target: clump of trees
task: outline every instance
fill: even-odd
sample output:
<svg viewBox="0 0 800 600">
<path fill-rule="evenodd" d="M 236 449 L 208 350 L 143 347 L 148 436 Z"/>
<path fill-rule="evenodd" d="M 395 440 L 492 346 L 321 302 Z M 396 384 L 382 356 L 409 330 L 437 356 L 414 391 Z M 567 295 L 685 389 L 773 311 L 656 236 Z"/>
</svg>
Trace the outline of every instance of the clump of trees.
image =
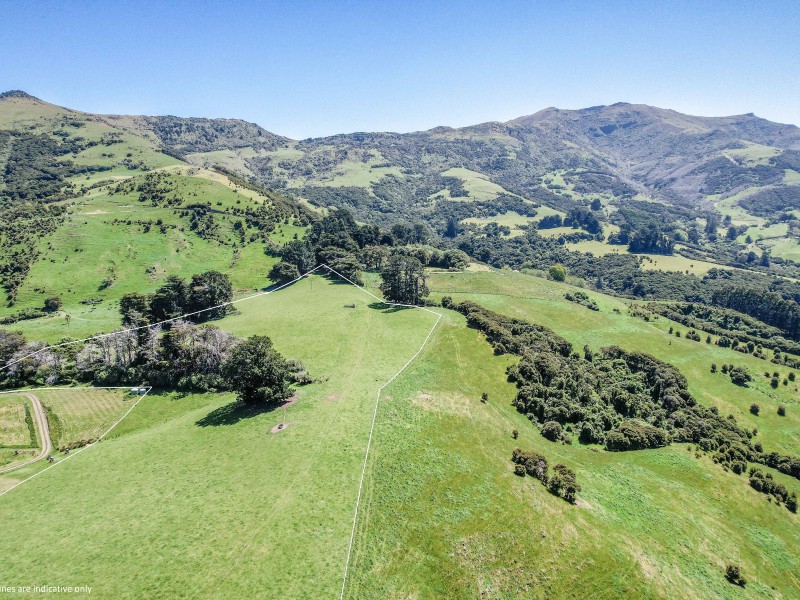
<svg viewBox="0 0 800 600">
<path fill-rule="evenodd" d="M 145 384 L 166 388 L 196 391 L 236 390 L 242 402 L 253 404 L 281 401 L 290 395 L 290 385 L 311 383 L 312 379 L 300 361 L 283 359 L 273 347 L 268 337 L 256 336 L 245 341 L 213 325 L 201 325 L 178 319 L 168 327 L 154 326 L 138 331 L 122 330 L 94 338 L 85 343 L 77 342 L 66 346 L 50 347 L 41 342 L 27 343 L 21 333 L 0 332 L 0 363 L 8 367 L 0 373 L 0 387 L 20 387 L 26 385 L 49 385 L 60 383 L 92 382 L 99 385 Z"/>
<path fill-rule="evenodd" d="M 539 427 L 545 438 L 556 441 L 570 435 L 567 429 L 578 433 L 580 443 L 604 445 L 608 451 L 627 451 L 661 447 L 674 442 L 696 443 L 698 449 L 709 454 L 714 462 L 738 474 L 746 472 L 748 463 L 761 463 L 800 480 L 800 458 L 767 451 L 751 441 L 755 433 L 739 426 L 732 415 L 723 418 L 715 408 L 708 408 L 698 403 L 689 392 L 686 379 L 676 368 L 644 353 L 630 352 L 614 346 L 594 351 L 585 347 L 583 356 L 573 351 L 572 345 L 548 328 L 495 313 L 469 301 L 455 305 L 450 297 L 444 297 L 441 306 L 457 310 L 466 316 L 468 325 L 483 332 L 496 354 L 513 354 L 520 357 L 519 363 L 507 367 L 508 378 L 517 385 L 517 396 L 514 403 L 518 410 Z M 730 372 L 726 364 L 722 372 Z"/>
<path fill-rule="evenodd" d="M 227 312 L 228 306 L 223 306 L 233 299 L 232 285 L 227 275 L 216 271 L 208 271 L 201 274 L 193 275 L 189 283 L 177 276 L 170 276 L 153 294 L 145 295 L 137 293 L 130 293 L 123 296 L 120 301 L 120 309 L 124 326 L 131 327 L 138 327 L 187 315 L 189 319 L 195 322 L 201 322 L 223 317 Z"/>
<path fill-rule="evenodd" d="M 412 225 L 401 223 L 396 224 L 389 230 L 384 230 L 375 225 L 358 225 L 348 210 L 337 210 L 314 222 L 303 240 L 293 240 L 275 252 L 280 259 L 271 269 L 269 276 L 275 282 L 286 283 L 298 278 L 320 264 L 326 264 L 337 273 L 358 284 L 362 284 L 362 269 L 378 271 L 386 270 L 389 261 L 397 262 L 396 256 L 417 260 L 422 266 L 462 270 L 469 264 L 469 257 L 462 250 L 429 245 L 430 233 L 425 225 L 418 223 Z"/>
<path fill-rule="evenodd" d="M 569 301 L 584 306 L 590 310 L 595 311 L 599 311 L 599 307 L 585 292 L 579 291 L 574 292 L 569 292 L 565 293 L 564 298 Z"/>
<path fill-rule="evenodd" d="M 789 511 L 797 513 L 797 498 L 795 492 L 789 493 L 784 485 L 775 481 L 771 473 L 764 474 L 760 469 L 754 468 L 749 469 L 749 482 L 752 488 L 774 498 L 776 502 L 783 502 Z"/>
<path fill-rule="evenodd" d="M 581 490 L 574 472 L 563 464 L 555 464 L 552 475 L 548 475 L 548 461 L 544 455 L 534 450 L 526 451 L 517 448 L 512 453 L 512 461 L 515 465 L 515 474 L 522 477 L 529 475 L 542 482 L 551 493 L 562 498 L 570 503 L 574 503 L 577 495 Z"/>
<path fill-rule="evenodd" d="M 380 285 L 381 290 L 387 300 L 400 304 L 415 305 L 422 304 L 424 299 L 429 293 L 427 286 L 427 277 L 422 263 L 417 259 L 410 256 L 394 255 L 387 260 L 381 274 L 382 281 Z"/>
</svg>

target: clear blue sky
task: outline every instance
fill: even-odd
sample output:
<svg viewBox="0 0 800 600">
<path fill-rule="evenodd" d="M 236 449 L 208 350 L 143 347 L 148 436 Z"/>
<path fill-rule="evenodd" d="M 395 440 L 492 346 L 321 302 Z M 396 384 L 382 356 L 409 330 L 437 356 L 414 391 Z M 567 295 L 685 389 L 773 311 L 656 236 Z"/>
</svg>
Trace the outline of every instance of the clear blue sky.
<svg viewBox="0 0 800 600">
<path fill-rule="evenodd" d="M 251 120 L 274 132 L 296 138 L 372 130 L 412 131 L 440 125 L 460 126 L 492 120 L 508 120 L 550 106 L 577 108 L 620 101 L 645 103 L 699 115 L 722 115 L 749 112 L 774 120 L 800 124 L 800 10 L 796 1 L 634 1 L 470 2 L 426 1 L 268 2 L 28 1 L 6 0 L 0 3 L 0 89 L 21 89 L 54 103 L 93 112 L 229 117 Z"/>
</svg>

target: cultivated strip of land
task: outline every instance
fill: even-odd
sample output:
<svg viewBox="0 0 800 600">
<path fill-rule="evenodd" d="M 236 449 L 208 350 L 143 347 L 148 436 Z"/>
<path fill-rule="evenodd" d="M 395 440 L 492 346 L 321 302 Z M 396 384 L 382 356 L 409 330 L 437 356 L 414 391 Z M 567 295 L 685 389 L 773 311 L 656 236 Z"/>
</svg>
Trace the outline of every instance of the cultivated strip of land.
<svg viewBox="0 0 800 600">
<path fill-rule="evenodd" d="M 8 473 L 25 466 L 38 461 L 44 458 L 50 454 L 52 447 L 48 420 L 44 408 L 37 396 L 31 393 L 23 392 L 21 395 L 25 396 L 31 403 L 36 426 L 39 433 L 40 451 L 35 457 L 22 463 L 18 463 L 0 470 L 0 474 Z"/>
</svg>

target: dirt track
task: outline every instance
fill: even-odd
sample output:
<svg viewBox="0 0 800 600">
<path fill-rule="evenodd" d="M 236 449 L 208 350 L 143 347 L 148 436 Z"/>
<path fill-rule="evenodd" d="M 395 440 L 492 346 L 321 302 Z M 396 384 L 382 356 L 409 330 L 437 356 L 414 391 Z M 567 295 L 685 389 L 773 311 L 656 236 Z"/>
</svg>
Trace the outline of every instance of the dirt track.
<svg viewBox="0 0 800 600">
<path fill-rule="evenodd" d="M 43 406 L 38 398 L 34 395 L 30 393 L 23 393 L 31 402 L 33 409 L 33 419 L 35 420 L 40 439 L 40 445 L 41 449 L 37 456 L 27 461 L 0 469 L 0 474 L 7 473 L 42 459 L 49 455 L 52 450 L 52 445 L 50 436 L 48 420 Z"/>
</svg>

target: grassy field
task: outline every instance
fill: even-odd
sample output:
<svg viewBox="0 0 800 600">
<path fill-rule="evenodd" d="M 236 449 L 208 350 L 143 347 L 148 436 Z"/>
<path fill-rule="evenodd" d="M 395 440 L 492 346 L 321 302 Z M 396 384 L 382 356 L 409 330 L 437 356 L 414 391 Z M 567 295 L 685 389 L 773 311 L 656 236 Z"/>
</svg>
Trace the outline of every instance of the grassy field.
<svg viewBox="0 0 800 600">
<path fill-rule="evenodd" d="M 0 514 L 6 523 L 14 517 L 16 526 L 0 531 L 6 558 L 0 566 L 0 582 L 24 576 L 32 581 L 81 581 L 102 597 L 333 597 L 338 594 L 376 390 L 416 352 L 434 322 L 432 315 L 412 310 L 390 311 L 370 306 L 372 299 L 354 288 L 315 277 L 282 291 L 239 305 L 240 313 L 218 323 L 239 334 L 267 333 L 284 355 L 303 360 L 313 375 L 324 380 L 301 389 L 298 401 L 289 408 L 249 415 L 231 409 L 232 395 L 148 395 L 105 441 L 0 498 Z M 280 421 L 289 426 L 275 434 L 270 431 Z M 343 308 L 355 302 L 357 309 Z"/>
<path fill-rule="evenodd" d="M 504 377 L 513 356 L 495 356 L 482 334 L 467 327 L 461 314 L 439 309 L 446 316 L 427 348 L 386 390 L 378 414 L 346 594 L 350 598 L 570 598 L 575 597 L 792 598 L 800 585 L 799 518 L 751 489 L 744 477 L 727 472 L 681 443 L 658 450 L 618 453 L 548 442 L 510 405 L 516 390 Z M 216 323 L 240 335 L 268 334 L 286 356 L 302 359 L 319 382 L 300 389 L 299 400 L 288 408 L 253 415 L 233 409 L 231 394 L 149 395 L 102 443 L 0 498 L 0 517 L 26 516 L 0 534 L 7 558 L 0 566 L 0 582 L 20 572 L 34 579 L 81 581 L 102 597 L 138 596 L 227 597 L 335 597 L 339 591 L 366 440 L 377 389 L 415 353 L 434 322 L 432 315 L 413 310 L 389 311 L 353 287 L 313 277 L 279 292 L 239 304 L 239 313 Z M 774 390 L 758 376 L 749 388 L 737 388 L 724 375 L 709 373 L 710 362 L 742 364 L 755 374 L 776 366 L 733 351 L 668 335 L 669 320 L 648 322 L 628 314 L 628 302 L 588 291 L 601 308 L 597 313 L 563 300 L 570 286 L 503 270 L 431 274 L 432 296 L 474 300 L 494 310 L 552 327 L 578 347 L 613 345 L 648 352 L 681 368 L 698 400 L 754 428 L 765 448 L 796 454 L 800 445 L 800 406 L 796 384 Z M 549 494 L 538 482 L 513 476 L 509 454 L 517 446 L 538 451 L 575 469 L 583 489 L 575 506 Z M 727 583 L 722 572 L 728 562 L 740 563 L 749 582 L 744 590 Z M 773 473 L 788 489 L 800 492 L 798 481 Z M 748 413 L 752 401 L 761 404 L 761 417 Z M 786 418 L 775 414 L 778 402 L 787 405 Z M 278 434 L 271 431 L 281 421 L 289 426 Z M 378 277 L 368 273 L 367 284 L 374 289 Z"/>
<path fill-rule="evenodd" d="M 800 542 L 797 517 L 749 488 L 747 481 L 688 451 L 686 445 L 675 445 L 659 450 L 616 454 L 547 442 L 510 404 L 516 390 L 503 376 L 510 357 L 495 357 L 480 333 L 465 328 L 461 316 L 448 312 L 445 324 L 424 359 L 411 366 L 407 376 L 386 391 L 393 399 L 382 407 L 363 518 L 360 525 L 349 597 L 473 598 L 478 597 L 598 597 L 685 598 L 796 597 L 800 560 L 793 550 Z M 625 314 L 625 303 L 593 293 L 602 308 L 599 314 L 562 301 L 566 286 L 514 273 L 472 273 L 433 275 L 430 287 L 458 299 L 471 298 L 495 310 L 548 325 L 578 344 L 601 345 L 615 343 L 674 360 L 688 377 L 694 394 L 702 401 L 733 411 L 742 421 L 751 397 L 775 404 L 761 384 L 741 393 L 730 383 L 707 372 L 710 359 L 756 364 L 736 353 L 684 340 L 671 340 L 661 328 Z M 574 507 L 548 494 L 538 482 L 513 476 L 509 455 L 516 446 L 537 450 L 576 469 L 584 490 Z M 779 424 L 776 417 L 756 422 L 765 445 L 798 452 L 797 402 L 789 407 L 795 418 Z M 726 562 L 740 562 L 750 581 L 744 590 L 730 585 L 722 575 Z M 800 490 L 795 480 L 780 478 L 791 489 Z M 479 402 L 483 390 L 490 394 L 489 404 Z M 519 441 L 511 439 L 512 428 L 520 431 Z M 794 389 L 780 398 L 797 397 Z"/>
<path fill-rule="evenodd" d="M 449 190 L 444 190 L 433 195 L 441 195 L 446 198 L 457 201 L 482 201 L 495 199 L 501 194 L 514 195 L 501 186 L 489 180 L 488 176 L 465 168 L 458 167 L 449 169 L 440 174 L 445 177 L 454 177 L 462 180 L 464 188 L 468 193 L 468 197 L 461 197 L 451 198 Z"/>
<path fill-rule="evenodd" d="M 0 448 L 29 448 L 38 446 L 34 431 L 26 421 L 26 416 L 30 411 L 30 404 L 25 396 L 17 394 L 0 394 Z"/>
<path fill-rule="evenodd" d="M 55 390 L 36 390 L 35 393 L 47 411 L 53 445 L 56 449 L 85 440 L 95 440 L 104 433 L 123 416 L 138 397 L 129 394 L 127 389 L 66 388 Z"/>
<path fill-rule="evenodd" d="M 687 376 L 691 393 L 704 404 L 717 406 L 722 414 L 732 414 L 747 427 L 759 427 L 759 437 L 765 445 L 774 444 L 775 449 L 796 454 L 800 445 L 800 402 L 796 383 L 773 390 L 762 372 L 779 370 L 783 378 L 790 370 L 760 359 L 724 348 L 668 335 L 669 326 L 684 332 L 687 328 L 662 317 L 649 323 L 628 314 L 628 302 L 587 290 L 582 290 L 599 305 L 601 311 L 595 312 L 564 301 L 564 293 L 575 289 L 566 285 L 517 273 L 485 272 L 445 273 L 432 275 L 430 285 L 433 296 L 450 295 L 455 299 L 470 298 L 493 310 L 548 326 L 580 348 L 587 344 L 595 349 L 609 345 L 617 345 L 625 349 L 645 352 L 676 366 Z M 719 373 L 710 374 L 710 363 L 742 365 L 755 376 L 760 374 L 748 388 L 737 387 Z M 759 403 L 762 408 L 761 417 L 755 417 L 748 411 L 751 403 Z M 787 405 L 787 416 L 781 419 L 775 414 L 779 403 Z"/>
</svg>

